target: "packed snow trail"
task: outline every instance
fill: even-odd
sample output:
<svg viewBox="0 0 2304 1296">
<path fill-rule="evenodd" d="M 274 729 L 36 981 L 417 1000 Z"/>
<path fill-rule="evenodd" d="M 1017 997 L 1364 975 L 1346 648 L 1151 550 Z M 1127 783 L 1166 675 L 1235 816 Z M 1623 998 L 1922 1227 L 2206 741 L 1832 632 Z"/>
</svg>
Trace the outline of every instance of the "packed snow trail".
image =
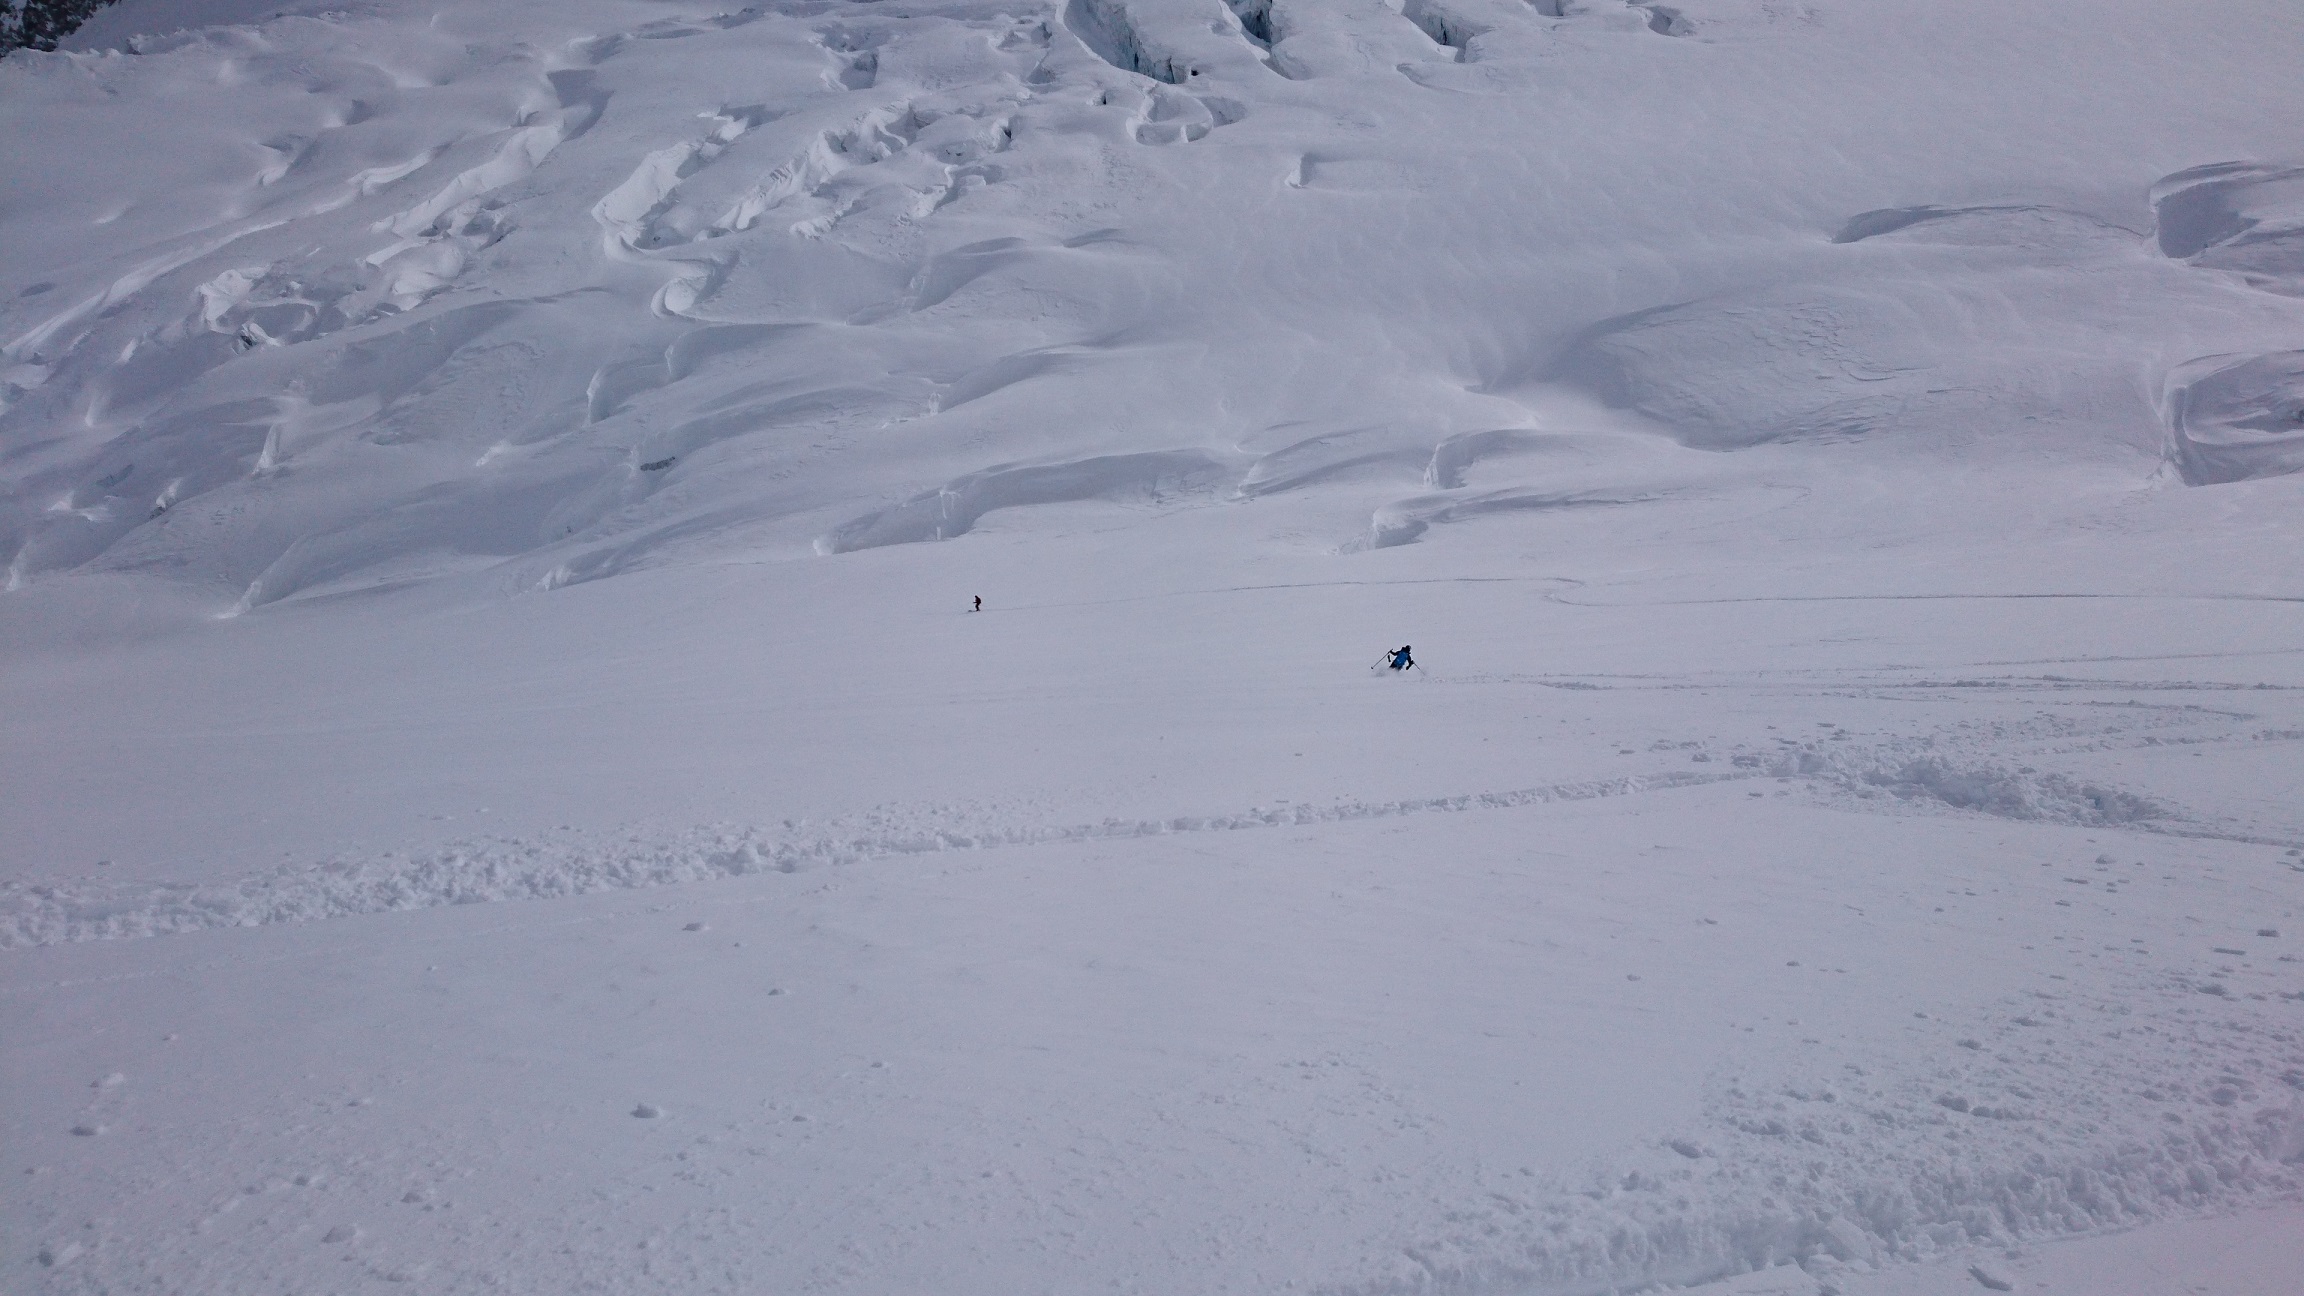
<svg viewBox="0 0 2304 1296">
<path fill-rule="evenodd" d="M 1503 810 L 1760 779 L 1792 784 L 1825 804 L 1887 803 L 1906 808 L 2283 847 L 2304 847 L 2304 817 L 2246 821 L 2162 803 L 2116 787 L 2012 762 L 2084 758 L 2170 747 L 2254 749 L 2287 761 L 2304 741 L 2304 728 L 2263 728 L 2258 715 L 2211 710 L 2196 704 L 2115 724 L 2050 720 L 2001 724 L 1978 736 L 1965 724 L 1940 733 L 1838 746 L 1852 735 L 1834 725 L 1822 741 L 1652 742 L 1647 755 L 1708 765 L 1521 789 L 1376 802 L 1282 803 L 1236 811 L 1057 825 L 1016 824 L 989 810 L 881 808 L 852 822 L 712 827 L 661 837 L 628 831 L 460 841 L 436 849 L 283 866 L 263 874 L 211 883 L 10 883 L 0 886 L 0 947 L 292 922 L 487 901 L 548 898 L 610 889 L 666 886 L 767 872 L 790 873 L 942 852 L 1344 823 L 1429 814 Z M 2072 681 L 2003 680 L 1953 682 L 1949 687 L 2100 694 L 2106 690 Z M 1903 697 L 1947 685 L 1914 679 L 1887 686 Z M 2165 690 L 2191 696 L 2216 690 L 2178 683 Z M 1554 687 L 1600 687 L 1580 681 L 1549 681 Z"/>
</svg>

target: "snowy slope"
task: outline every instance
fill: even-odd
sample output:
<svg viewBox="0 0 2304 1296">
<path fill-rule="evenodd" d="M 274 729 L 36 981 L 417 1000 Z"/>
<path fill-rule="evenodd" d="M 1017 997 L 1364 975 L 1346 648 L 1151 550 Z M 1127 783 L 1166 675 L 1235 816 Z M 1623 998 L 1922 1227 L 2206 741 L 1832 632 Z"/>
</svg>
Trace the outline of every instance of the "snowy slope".
<svg viewBox="0 0 2304 1296">
<path fill-rule="evenodd" d="M 1213 6 L 1108 4 L 1057 15 L 968 7 L 686 16 L 568 5 L 396 23 L 385 12 L 136 39 L 136 51 L 13 59 L 10 175 L 30 178 L 9 214 L 10 585 L 69 570 L 170 574 L 234 608 L 478 569 L 498 591 L 561 584 L 687 556 L 869 547 L 960 534 L 989 511 L 1118 496 L 1280 496 L 1332 545 L 1400 543 L 1428 519 L 1660 491 L 1720 468 L 1612 465 L 1565 494 L 1527 465 L 1466 468 L 1536 448 L 1513 432 L 1572 429 L 1564 397 L 1594 395 L 1701 449 L 1859 442 L 1879 457 L 2060 458 L 2221 483 L 2296 467 L 2294 330 L 2304 205 L 2281 114 L 2221 93 L 2188 93 L 2171 64 L 2276 84 L 2282 46 L 2210 6 L 2172 17 L 2144 5 L 2071 33 L 2060 14 L 1982 5 L 1808 15 L 1768 6 L 1683 18 L 1711 36 L 1660 36 L 1636 12 L 1514 13 L 1518 44 L 1446 46 L 1380 5 L 1278 9 L 1269 53 Z M 2038 49 L 2102 75 L 2017 76 Z M 166 101 L 180 125 L 155 149 L 150 103 Z"/>
<path fill-rule="evenodd" d="M 2304 274 L 2303 15 L 2292 5 L 1543 0 L 1150 0 L 436 5 L 123 0 L 58 53 L 0 61 L 8 197 L 0 209 L 0 986 L 8 1289 L 944 1292 L 1604 1292 L 1656 1285 L 1881 1296 L 2216 1270 L 2229 1290 L 2281 1294 L 2304 1166 Z M 1411 640 L 1423 672 L 1370 669 Z"/>
</svg>

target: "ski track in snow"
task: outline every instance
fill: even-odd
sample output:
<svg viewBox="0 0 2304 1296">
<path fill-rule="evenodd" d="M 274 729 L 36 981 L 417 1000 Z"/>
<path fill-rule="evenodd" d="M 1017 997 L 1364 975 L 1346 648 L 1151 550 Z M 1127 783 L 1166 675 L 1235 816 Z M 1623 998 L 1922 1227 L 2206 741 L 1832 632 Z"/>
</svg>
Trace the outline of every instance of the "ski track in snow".
<svg viewBox="0 0 2304 1296">
<path fill-rule="evenodd" d="M 664 886 L 766 872 L 791 872 L 941 851 L 1085 842 L 1184 833 L 1223 832 L 1560 803 L 1704 784 L 1758 775 L 1674 772 L 1537 788 L 1381 803 L 1350 803 L 1052 827 L 989 827 L 937 823 L 934 816 L 890 811 L 854 826 L 829 824 L 822 830 L 708 829 L 660 843 L 631 840 L 599 846 L 479 840 L 405 858 L 333 862 L 314 868 L 290 868 L 225 887 L 95 888 L 9 884 L 1 892 L 0 947 L 290 922 L 445 905 L 581 894 L 604 889 Z"/>
<path fill-rule="evenodd" d="M 889 807 L 856 822 L 701 828 L 669 838 L 606 832 L 606 840 L 473 840 L 426 851 L 286 866 L 230 884 L 107 884 L 12 881 L 0 885 L 0 949 L 72 941 L 154 936 L 174 932 L 320 920 L 362 914 L 679 884 L 768 872 L 790 873 L 928 853 L 1345 823 L 1416 815 L 1504 810 L 1665 791 L 1739 780 L 1799 781 L 1829 803 L 1855 808 L 1950 812 L 2279 846 L 2304 845 L 2304 826 L 2284 825 L 2270 832 L 2208 822 L 2146 796 L 2022 763 L 2092 752 L 2304 742 L 2304 730 L 2227 727 L 2250 716 L 2192 705 L 2162 709 L 2099 724 L 2054 718 L 1884 742 L 1855 741 L 1838 728 L 1823 738 L 1733 744 L 1655 742 L 1653 748 L 1726 769 L 1660 771 L 1521 789 L 1391 801 L 1348 801 L 1079 824 L 1019 825 L 982 814 Z M 2057 688 L 2050 681 L 1907 681 L 1890 688 Z M 1546 687 L 1622 687 L 1533 678 L 1523 681 Z"/>
<path fill-rule="evenodd" d="M 1930 1072 L 1877 1077 L 1861 1058 L 1799 1083 L 1756 1091 L 1728 1078 L 1717 1083 L 1706 1124 L 1570 1179 L 1506 1185 L 1459 1213 L 1456 1230 L 1403 1247 L 1404 1277 L 1331 1290 L 1354 1293 L 1523 1291 L 1582 1296 L 1655 1285 L 1679 1287 L 1769 1270 L 1800 1296 L 1829 1291 L 1882 1265 L 2186 1216 L 2254 1198 L 2291 1197 L 2304 1183 L 2304 1114 L 2295 1035 L 2273 1028 L 2268 1041 L 2233 1041 L 2231 1024 L 2183 1008 L 2191 988 L 2160 986 L 2152 997 L 2174 1007 L 2137 1022 L 2134 1005 L 2103 998 L 2043 1010 L 2037 999 L 2010 998 L 2009 1017 L 1945 1050 L 1951 1058 Z M 2109 1028 L 2157 1038 L 2146 1057 L 2101 1067 L 2093 1050 L 2056 1038 Z M 2152 1094 L 2162 1119 L 2111 1116 L 2105 1091 Z M 2177 1115 L 2198 1106 L 2212 1113 L 2204 1119 Z"/>
<path fill-rule="evenodd" d="M 2010 990 L 1976 1016 L 1918 1021 L 1923 1061 L 1844 1045 L 1752 1077 L 1730 1069 L 1712 1078 L 1701 1113 L 1653 1140 L 1573 1167 L 1493 1168 L 1434 1224 L 1413 1224 L 1398 1245 L 1395 1274 L 1321 1286 L 1336 1296 L 1513 1291 L 1579 1296 L 1659 1284 L 1682 1286 L 1766 1271 L 1800 1294 L 1829 1292 L 1888 1266 L 2190 1216 L 2304 1190 L 2304 1035 L 2292 1025 L 2290 978 L 2106 946 L 2122 964 L 2104 978 Z M 671 839 L 469 843 L 412 855 L 283 870 L 232 887 L 10 892 L 9 943 L 116 938 L 819 869 L 954 851 L 1092 843 L 1528 809 L 1751 783 L 1805 787 L 1827 805 L 2185 835 L 2202 831 L 2173 808 L 2006 760 L 2178 744 L 2295 743 L 2304 733 L 2251 729 L 2246 715 L 2194 706 L 2128 707 L 2100 724 L 2053 714 L 1896 741 L 1862 741 L 1829 724 L 1818 735 L 1721 746 L 1657 743 L 1657 750 L 1724 765 L 1466 796 L 1260 808 L 1228 814 L 1046 827 L 984 826 L 956 816 L 894 810 L 822 829 L 704 830 Z M 2061 680 L 1869 680 L 1809 698 L 1882 697 L 1985 686 L 2054 692 Z M 2060 880 L 2088 894 L 2136 883 L 2108 852 Z M 1530 677 L 1482 684 L 1601 688 L 1681 687 L 1659 680 L 1573 681 Z M 84 1128 L 101 1131 L 121 1100 L 99 1086 Z M 702 1173 L 734 1153 L 707 1143 L 681 1155 Z M 712 1216 L 682 1222 L 669 1237 L 728 1227 Z M 1846 970 L 1792 962 L 1787 974 L 1829 976 Z M 664 1112 L 644 1101 L 629 1114 L 656 1119 Z"/>
</svg>

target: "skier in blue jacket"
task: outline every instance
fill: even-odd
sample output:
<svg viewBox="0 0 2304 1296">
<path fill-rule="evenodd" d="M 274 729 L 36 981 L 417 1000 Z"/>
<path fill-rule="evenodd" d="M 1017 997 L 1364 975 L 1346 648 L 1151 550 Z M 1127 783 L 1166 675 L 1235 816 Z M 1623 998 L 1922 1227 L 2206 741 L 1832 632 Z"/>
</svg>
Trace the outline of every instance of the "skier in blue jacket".
<svg viewBox="0 0 2304 1296">
<path fill-rule="evenodd" d="M 1404 645 L 1389 654 L 1389 664 L 1391 669 L 1398 671 L 1404 671 L 1415 666 L 1411 653 L 1411 646 Z"/>
</svg>

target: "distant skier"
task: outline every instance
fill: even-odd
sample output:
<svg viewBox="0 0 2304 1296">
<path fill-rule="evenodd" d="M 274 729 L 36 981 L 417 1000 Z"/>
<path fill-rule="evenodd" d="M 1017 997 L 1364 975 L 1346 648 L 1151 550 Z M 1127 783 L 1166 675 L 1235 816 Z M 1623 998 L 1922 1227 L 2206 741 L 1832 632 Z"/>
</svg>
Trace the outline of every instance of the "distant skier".
<svg viewBox="0 0 2304 1296">
<path fill-rule="evenodd" d="M 972 611 L 976 611 L 980 612 L 982 607 L 982 599 L 980 595 L 974 597 Z"/>
<path fill-rule="evenodd" d="M 1388 654 L 1390 670 L 1403 671 L 1415 667 L 1416 663 L 1412 660 L 1411 645 L 1404 645 Z"/>
</svg>

